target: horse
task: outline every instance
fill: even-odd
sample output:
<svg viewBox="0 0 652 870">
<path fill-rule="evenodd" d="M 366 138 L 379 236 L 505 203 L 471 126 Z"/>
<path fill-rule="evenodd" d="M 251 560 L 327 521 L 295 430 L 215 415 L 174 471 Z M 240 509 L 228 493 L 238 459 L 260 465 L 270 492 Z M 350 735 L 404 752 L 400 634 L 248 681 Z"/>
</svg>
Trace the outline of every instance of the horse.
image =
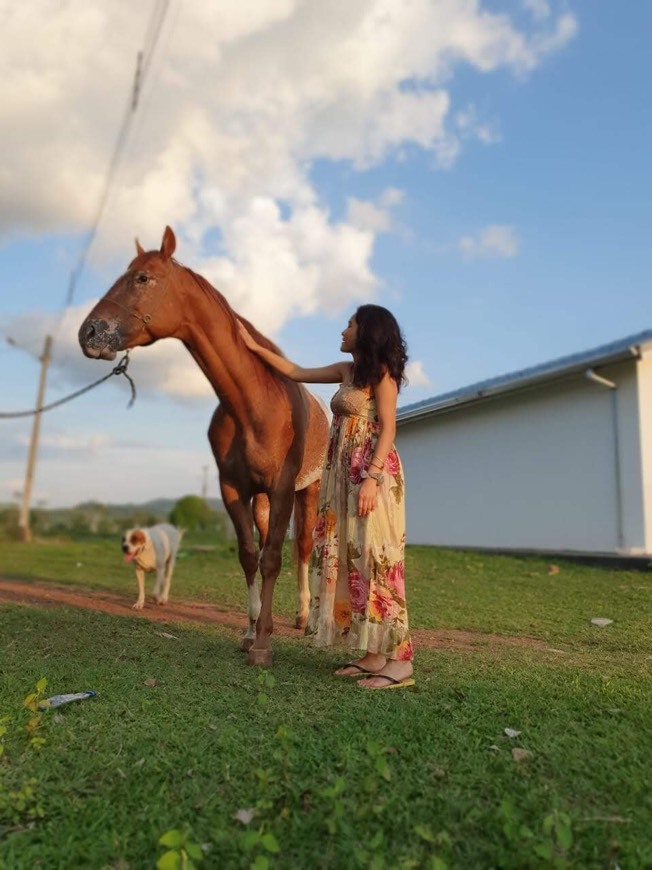
<svg viewBox="0 0 652 870">
<path fill-rule="evenodd" d="M 160 249 L 146 252 L 136 239 L 137 256 L 82 322 L 78 336 L 83 354 L 94 359 L 114 360 L 120 350 L 149 345 L 168 336 L 182 341 L 213 387 L 219 401 L 209 426 L 208 437 L 218 468 L 222 499 L 236 532 L 239 559 L 246 581 L 248 596 L 248 626 L 240 648 L 248 652 L 249 664 L 269 667 L 272 663 L 270 637 L 273 631 L 273 591 L 281 566 L 282 547 L 293 509 L 297 563 L 298 601 L 295 627 L 305 629 L 310 601 L 308 571 L 321 474 L 328 435 L 328 421 L 322 404 L 302 386 L 275 372 L 246 348 L 237 328 L 238 320 L 261 343 L 280 353 L 276 346 L 230 306 L 224 296 L 205 279 L 172 258 L 177 245 L 173 230 L 166 226 Z M 255 578 L 259 569 L 262 577 L 262 598 Z M 258 547 L 254 538 L 254 524 L 258 532 Z"/>
</svg>

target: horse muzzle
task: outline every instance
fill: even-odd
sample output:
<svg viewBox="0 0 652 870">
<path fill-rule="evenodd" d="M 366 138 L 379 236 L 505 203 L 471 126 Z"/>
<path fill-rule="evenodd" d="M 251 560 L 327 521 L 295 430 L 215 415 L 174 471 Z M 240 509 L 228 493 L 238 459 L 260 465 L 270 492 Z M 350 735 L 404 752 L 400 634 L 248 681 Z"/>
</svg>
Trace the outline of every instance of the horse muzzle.
<svg viewBox="0 0 652 870">
<path fill-rule="evenodd" d="M 85 356 L 95 359 L 114 360 L 121 348 L 122 336 L 119 330 L 110 326 L 107 320 L 88 318 L 83 323 L 78 334 L 79 343 Z"/>
</svg>

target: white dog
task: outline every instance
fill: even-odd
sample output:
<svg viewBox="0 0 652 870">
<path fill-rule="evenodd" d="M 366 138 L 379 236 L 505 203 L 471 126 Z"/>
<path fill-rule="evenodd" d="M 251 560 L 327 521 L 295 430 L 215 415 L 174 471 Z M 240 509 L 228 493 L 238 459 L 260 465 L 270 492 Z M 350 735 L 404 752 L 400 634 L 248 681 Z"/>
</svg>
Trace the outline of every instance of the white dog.
<svg viewBox="0 0 652 870">
<path fill-rule="evenodd" d="M 148 528 L 129 529 L 123 536 L 121 544 L 125 562 L 134 562 L 138 587 L 138 598 L 133 608 L 141 611 L 145 601 L 144 574 L 156 571 L 156 579 L 153 592 L 157 603 L 164 604 L 168 601 L 170 586 L 176 558 L 183 532 L 168 524 L 158 524 Z"/>
</svg>

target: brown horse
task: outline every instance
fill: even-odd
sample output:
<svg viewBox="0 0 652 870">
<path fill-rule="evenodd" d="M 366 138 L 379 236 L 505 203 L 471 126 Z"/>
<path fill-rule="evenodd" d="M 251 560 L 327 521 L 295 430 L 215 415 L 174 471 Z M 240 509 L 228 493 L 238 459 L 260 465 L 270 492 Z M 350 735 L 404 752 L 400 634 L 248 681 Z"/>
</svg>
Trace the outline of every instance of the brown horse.
<svg viewBox="0 0 652 870">
<path fill-rule="evenodd" d="M 328 423 L 321 404 L 302 386 L 274 372 L 246 348 L 238 332 L 237 321 L 241 320 L 258 341 L 278 350 L 247 321 L 233 311 L 223 296 L 207 281 L 173 259 L 176 243 L 173 231 L 166 226 L 160 251 L 145 252 L 137 242 L 137 256 L 86 318 L 79 331 L 79 341 L 85 356 L 114 360 L 118 351 L 151 344 L 168 336 L 181 340 L 215 389 L 219 402 L 207 432 L 218 467 L 223 501 L 236 530 L 240 561 L 247 582 L 249 627 L 242 643 L 251 664 L 271 665 L 270 636 L 273 630 L 272 603 L 274 586 L 280 570 L 282 545 L 294 506 L 298 570 L 299 600 L 296 627 L 305 628 L 309 605 L 308 566 L 317 507 L 319 481 L 326 446 Z M 259 566 L 262 577 L 262 603 L 255 577 Z M 254 523 L 259 533 L 259 550 L 254 543 Z"/>
</svg>

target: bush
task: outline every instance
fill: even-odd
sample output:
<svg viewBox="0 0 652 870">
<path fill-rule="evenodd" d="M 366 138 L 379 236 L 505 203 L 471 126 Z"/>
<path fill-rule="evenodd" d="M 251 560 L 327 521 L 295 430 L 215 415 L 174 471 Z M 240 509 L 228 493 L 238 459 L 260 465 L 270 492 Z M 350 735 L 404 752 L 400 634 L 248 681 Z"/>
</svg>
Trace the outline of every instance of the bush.
<svg viewBox="0 0 652 870">
<path fill-rule="evenodd" d="M 17 541 L 21 539 L 21 532 L 19 526 L 19 511 L 18 507 L 12 506 L 0 510 L 0 533 L 5 539 Z"/>
<path fill-rule="evenodd" d="M 170 514 L 170 522 L 177 527 L 183 528 L 189 531 L 206 531 L 214 525 L 213 520 L 213 513 L 208 505 L 201 497 L 194 495 L 187 495 L 180 499 L 173 508 Z"/>
</svg>

